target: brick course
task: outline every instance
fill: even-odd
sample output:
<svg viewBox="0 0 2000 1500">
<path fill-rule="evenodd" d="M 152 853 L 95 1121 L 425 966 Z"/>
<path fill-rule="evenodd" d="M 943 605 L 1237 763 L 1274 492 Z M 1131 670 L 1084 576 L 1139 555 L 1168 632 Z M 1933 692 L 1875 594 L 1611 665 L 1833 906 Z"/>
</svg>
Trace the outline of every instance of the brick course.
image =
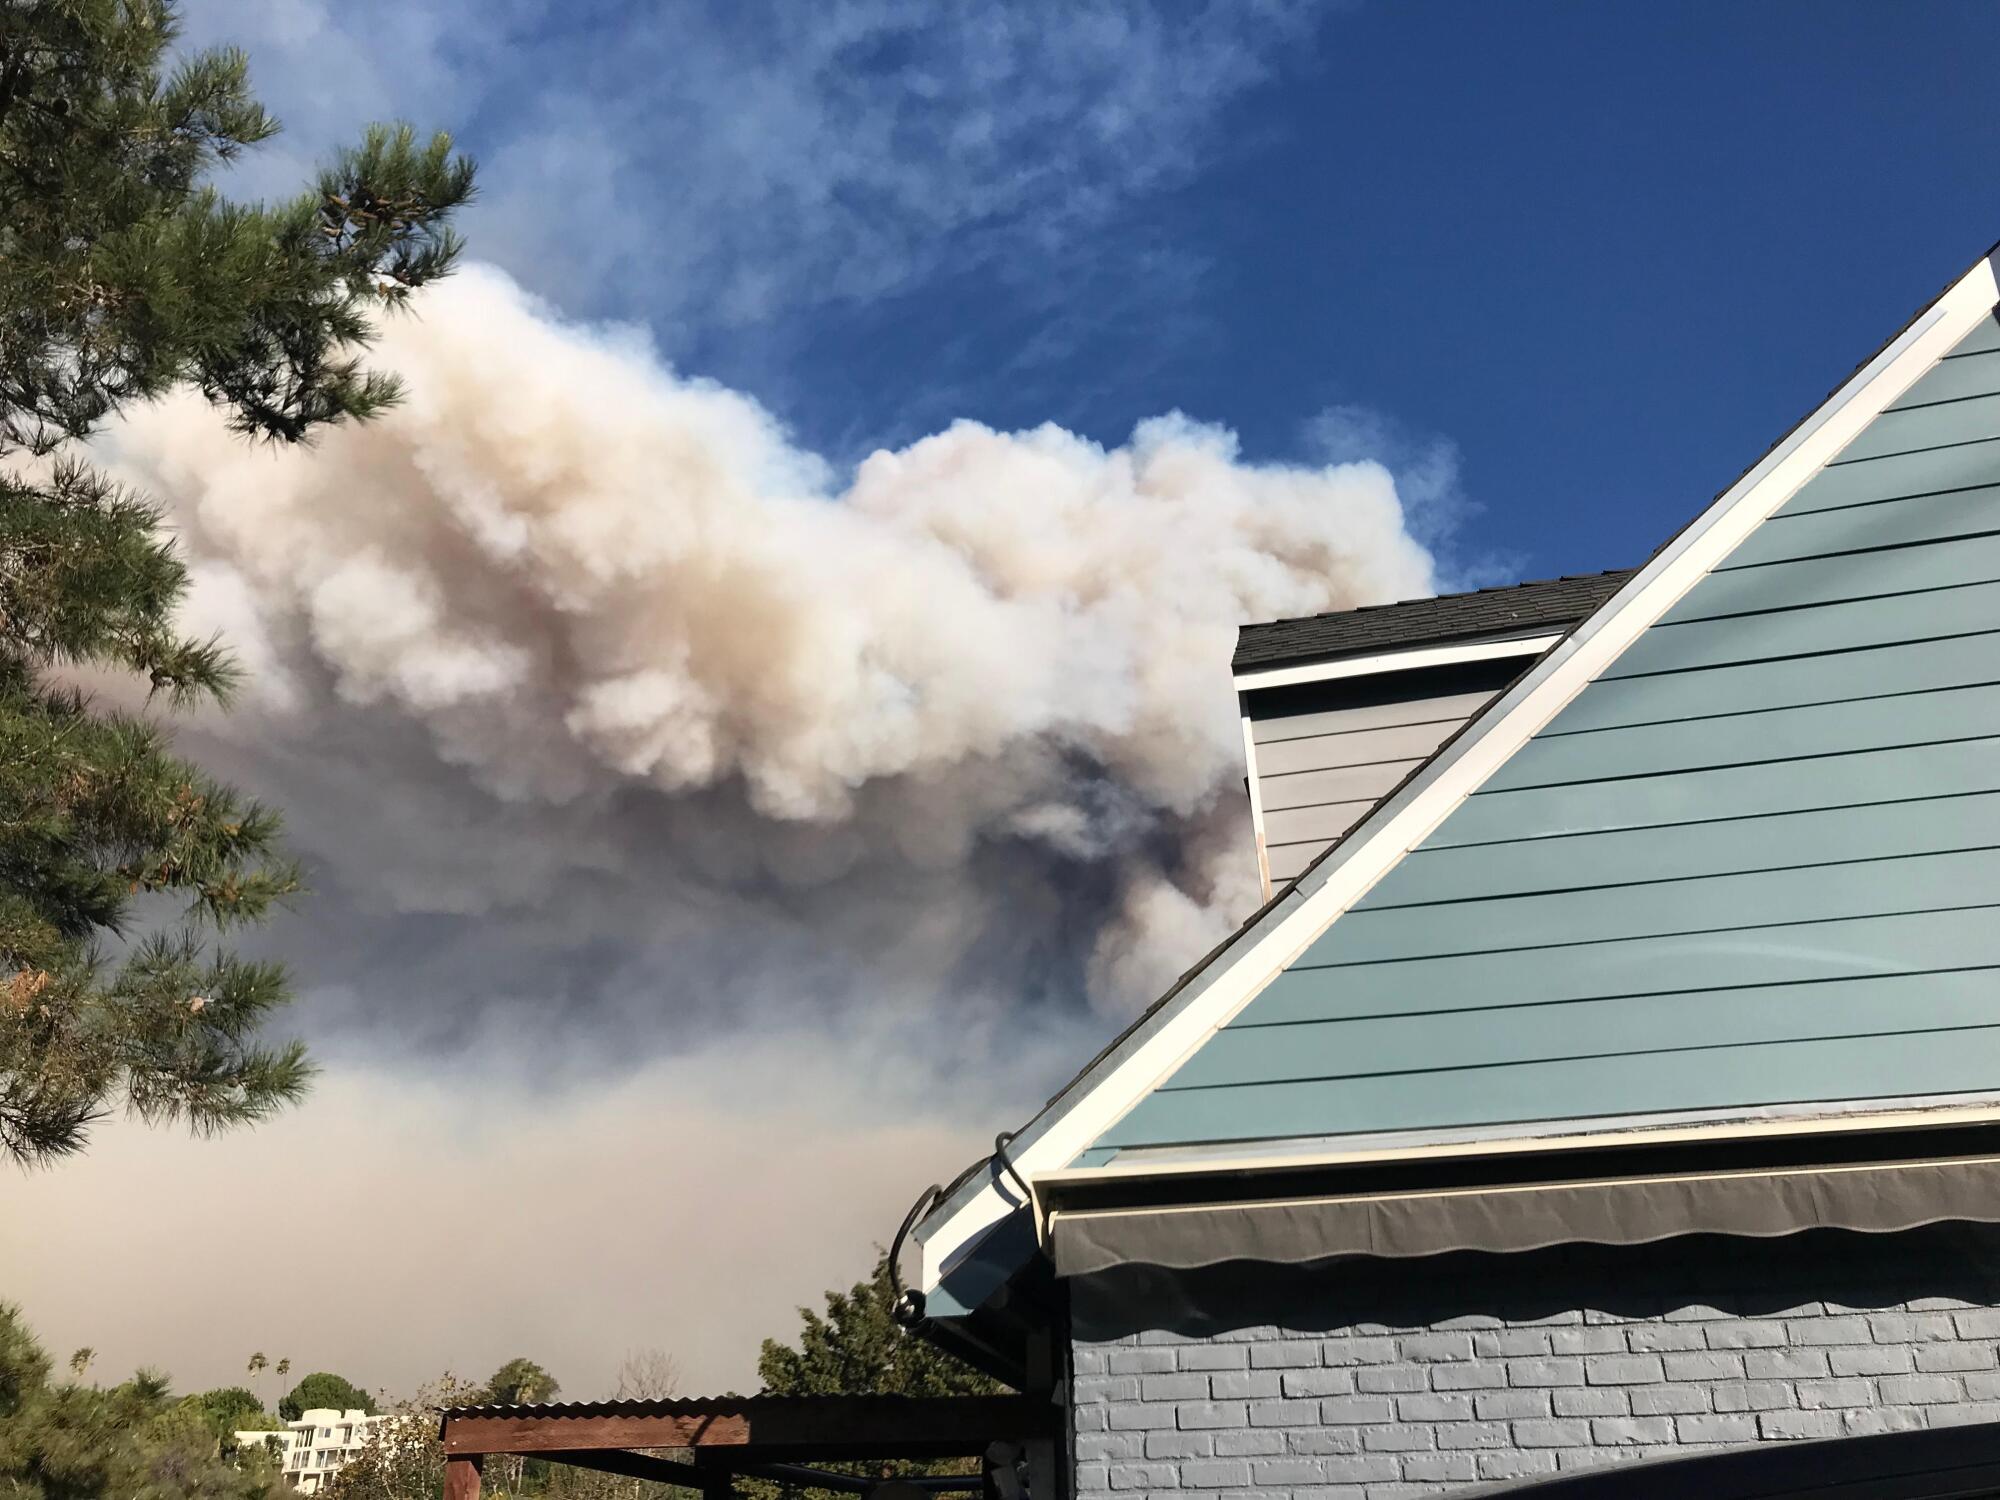
<svg viewBox="0 0 2000 1500">
<path fill-rule="evenodd" d="M 1459 1256 L 1401 1262 L 1358 1262 L 1310 1271 L 1236 1267 L 1176 1276 L 1146 1270 L 1091 1278 L 1073 1288 L 1076 1489 L 1080 1498 L 1171 1493 L 1332 1500 L 1388 1500 L 1629 1460 L 1664 1458 L 1746 1443 L 1806 1440 L 2000 1418 L 2000 1233 L 1950 1224 L 1891 1237 L 1818 1232 L 1777 1241 L 1686 1240 L 1636 1249 L 1576 1247 L 1515 1257 Z"/>
</svg>

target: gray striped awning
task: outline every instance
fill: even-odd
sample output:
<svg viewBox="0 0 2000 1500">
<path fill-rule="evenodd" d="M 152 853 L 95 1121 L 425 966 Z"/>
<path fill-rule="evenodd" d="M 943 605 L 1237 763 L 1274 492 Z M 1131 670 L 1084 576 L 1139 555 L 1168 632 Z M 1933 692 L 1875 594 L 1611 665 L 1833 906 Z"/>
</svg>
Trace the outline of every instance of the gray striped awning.
<svg viewBox="0 0 2000 1500">
<path fill-rule="evenodd" d="M 1945 1221 L 2000 1222 L 2000 1154 L 1439 1188 L 1434 1190 L 1100 1207 L 1052 1203 L 1045 1232 L 1058 1276 L 1077 1276 L 1132 1263 L 1187 1270 L 1237 1260 L 1296 1265 L 1344 1256 L 1413 1257 L 1462 1250 L 1518 1252 L 1568 1243 L 1640 1244 L 1692 1233 L 1772 1237 L 1818 1228 L 1887 1233 Z"/>
</svg>

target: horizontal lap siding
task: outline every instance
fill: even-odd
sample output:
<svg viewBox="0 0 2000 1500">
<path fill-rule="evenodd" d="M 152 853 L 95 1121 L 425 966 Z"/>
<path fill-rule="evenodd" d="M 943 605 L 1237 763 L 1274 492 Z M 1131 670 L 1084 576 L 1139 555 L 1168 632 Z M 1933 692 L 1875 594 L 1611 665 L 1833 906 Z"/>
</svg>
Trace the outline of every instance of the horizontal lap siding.
<svg viewBox="0 0 2000 1500">
<path fill-rule="evenodd" d="M 1375 805 L 1375 799 L 1367 799 L 1265 813 L 1267 860 L 1273 882 L 1289 881 L 1304 869 L 1321 851 L 1344 834 Z"/>
<path fill-rule="evenodd" d="M 1844 450 L 1833 466 L 1846 466 L 1876 459 L 1973 443 L 1992 442 L 2000 437 L 2000 394 L 1992 394 L 1908 410 L 1889 411 L 1877 419 Z"/>
<path fill-rule="evenodd" d="M 1668 614 L 1663 627 L 1697 619 L 1721 620 L 1770 608 L 1796 609 L 1992 583 L 2000 577 L 2000 533 L 1928 541 L 1920 545 L 1807 558 L 1715 573 L 1696 594 Z M 1989 497 L 1983 521 L 1990 527 L 2000 520 L 2000 510 Z"/>
<path fill-rule="evenodd" d="M 1733 664 L 1812 655 L 1989 631 L 2000 627 L 2000 583 L 1990 582 L 1967 587 L 1790 609 L 1767 614 L 1659 625 L 1648 631 L 1603 674 L 1603 680 L 1617 680 L 1654 673 L 1698 670 Z M 1995 466 L 2000 469 L 2000 449 L 1995 452 Z"/>
<path fill-rule="evenodd" d="M 1260 745 L 1301 738 L 1312 738 L 1336 733 L 1368 731 L 1421 723 L 1461 723 L 1494 695 L 1489 690 L 1434 697 L 1271 717 L 1253 716 L 1252 737 Z"/>
<path fill-rule="evenodd" d="M 1105 1144 L 1124 1147 L 1187 1141 L 1225 1141 L 1456 1127 L 1647 1113 L 1984 1091 L 2000 1086 L 2000 1032 L 1990 1030 L 1934 1034 L 1883 1033 L 1866 1037 L 1584 1059 L 1561 1057 L 1530 1063 L 1202 1089 L 1166 1089 L 1153 1093 L 1105 1137 Z"/>
<path fill-rule="evenodd" d="M 1985 318 L 1946 356 L 1946 360 L 1968 357 L 1975 354 L 2000 351 L 2000 309 Z"/>
<path fill-rule="evenodd" d="M 1264 808 L 1277 810 L 1359 799 L 1375 799 L 1395 786 L 1418 761 L 1413 759 L 1368 765 L 1340 767 L 1259 778 L 1260 794 Z"/>
<path fill-rule="evenodd" d="M 1888 409 L 1893 412 L 1901 412 L 1920 407 L 2000 392 L 2000 352 L 1986 350 L 1973 354 L 1960 354 L 1943 360 L 1914 385 L 1908 393 Z"/>
<path fill-rule="evenodd" d="M 1670 676 L 1592 683 L 1536 741 L 1631 724 L 1656 724 L 1859 699 L 1887 699 L 1897 695 L 2000 681 L 2000 628 L 1941 640 L 1901 643 L 1830 655 L 1788 658 Z"/>
<path fill-rule="evenodd" d="M 1270 778 L 1310 770 L 1425 759 L 1460 721 L 1452 720 L 1357 731 L 1270 742 L 1257 747 L 1259 776 Z"/>
<path fill-rule="evenodd" d="M 2000 790 L 2000 740 L 1970 740 L 1724 768 L 1617 781 L 1550 786 L 1474 797 L 1423 848 L 1761 816 L 1880 803 L 1924 795 L 1956 795 Z"/>
<path fill-rule="evenodd" d="M 1486 784 L 1485 792 L 1495 794 L 1537 787 L 1613 780 L 1935 744 L 2000 735 L 2000 684 L 1987 683 L 1946 691 L 1901 696 L 1892 700 L 1860 699 L 1762 712 L 1602 730 L 1596 733 L 1537 738 L 1514 757 Z"/>
<path fill-rule="evenodd" d="M 1304 963 L 1372 963 L 1408 957 L 1497 952 L 1759 926 L 1781 925 L 2000 903 L 2000 826 L 1989 823 L 1980 846 L 1965 850 L 1901 858 L 1712 875 L 1704 880 L 1599 886 L 1524 896 L 1506 895 L 1449 904 L 1355 911 L 1307 953 Z"/>
<path fill-rule="evenodd" d="M 1270 875 L 1274 882 L 1288 881 L 1364 816 L 1380 797 L 1402 781 L 1493 694 L 1485 690 L 1252 719 L 1252 734 Z"/>
<path fill-rule="evenodd" d="M 1771 563 L 1878 547 L 1911 545 L 1991 532 L 1994 526 L 1995 506 L 2000 500 L 2000 486 L 1982 485 L 1971 488 L 1883 501 L 1857 507 L 1780 513 L 1745 541 L 1717 574 L 1754 569 Z"/>
<path fill-rule="evenodd" d="M 2000 918 L 1990 907 L 1971 907 L 1669 934 L 1576 946 L 1552 963 L 1547 949 L 1520 949 L 1340 967 L 1294 967 L 1276 978 L 1236 1023 L 1243 1025 L 1585 999 L 1605 999 L 1983 966 L 2000 963 Z"/>
<path fill-rule="evenodd" d="M 1831 1040 L 1877 1035 L 1890 1017 L 1897 1032 L 1991 1030 L 2000 1024 L 1995 1005 L 1996 970 L 1981 968 L 1712 991 L 1689 990 L 1625 1000 L 1534 1002 L 1525 1006 L 1442 1010 L 1405 1016 L 1250 1026 L 1225 1030 L 1174 1078 L 1176 1088 L 1340 1078 L 1568 1058 L 1606 1057 L 1814 1039 Z"/>
<path fill-rule="evenodd" d="M 1653 882 L 1657 892 L 1667 883 L 1751 871 L 1823 865 L 1985 847 L 2000 824 L 2000 791 L 1938 796 L 1711 821 L 1419 849 L 1386 875 L 1369 895 L 1367 911 L 1486 898 L 1503 891 L 1517 895 L 1575 890 L 1580 884 L 1603 888 Z"/>
<path fill-rule="evenodd" d="M 1103 1142 L 1115 1147 L 1363 1132 L 2000 1089 L 2000 440 L 2000 338 L 1990 321 L 1952 358 L 1934 369 L 1632 646 Z"/>
</svg>

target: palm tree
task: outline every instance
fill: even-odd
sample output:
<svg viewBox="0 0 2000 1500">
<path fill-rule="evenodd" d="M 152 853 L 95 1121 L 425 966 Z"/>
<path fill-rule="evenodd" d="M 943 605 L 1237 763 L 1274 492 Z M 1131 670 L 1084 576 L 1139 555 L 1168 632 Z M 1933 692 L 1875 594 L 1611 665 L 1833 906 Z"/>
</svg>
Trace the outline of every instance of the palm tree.
<svg viewBox="0 0 2000 1500">
<path fill-rule="evenodd" d="M 75 1379 L 81 1380 L 89 1366 L 94 1360 L 96 1351 L 91 1346 L 85 1346 L 76 1350 L 70 1358 L 69 1366 Z"/>
<path fill-rule="evenodd" d="M 264 1352 L 259 1351 L 253 1353 L 248 1362 L 247 1371 L 255 1384 L 257 1379 L 268 1366 L 269 1362 Z M 261 1400 L 262 1394 L 260 1384 L 256 1390 Z"/>
<path fill-rule="evenodd" d="M 275 1366 L 275 1372 L 282 1385 L 288 1375 L 291 1363 L 288 1357 L 280 1357 Z"/>
</svg>

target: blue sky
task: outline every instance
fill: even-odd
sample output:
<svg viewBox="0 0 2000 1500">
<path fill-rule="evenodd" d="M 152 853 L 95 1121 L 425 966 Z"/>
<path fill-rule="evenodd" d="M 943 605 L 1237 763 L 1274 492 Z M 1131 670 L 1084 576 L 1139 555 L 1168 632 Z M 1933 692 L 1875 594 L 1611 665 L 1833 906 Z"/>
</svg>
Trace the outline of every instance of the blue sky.
<svg viewBox="0 0 2000 1500">
<path fill-rule="evenodd" d="M 1452 549 L 1466 561 L 1501 552 L 1527 577 L 1638 561 L 2000 233 L 1999 136 L 1985 63 L 2000 40 L 2000 10 L 1966 5 L 1509 5 L 1365 5 L 1321 17 L 1311 49 L 1219 113 L 1217 155 L 1176 190 L 1141 205 L 1085 254 L 1094 274 L 1046 313 L 1048 326 L 1079 331 L 1024 382 L 967 377 L 969 412 L 1004 427 L 1047 419 L 1113 441 L 1140 415 L 1170 404 L 1238 428 L 1251 454 L 1295 453 L 1310 415 L 1335 402 L 1358 402 L 1459 446 L 1465 490 L 1481 506 Z M 958 323 L 987 290 L 977 281 L 824 320 L 812 344 L 816 360 L 881 375 L 885 394 L 918 374 L 926 322 Z M 787 415 L 826 437 L 867 422 L 848 393 L 800 394 Z M 1001 314 L 979 323 L 976 358 L 1013 355 L 1045 329 Z M 1129 286 L 1113 319 L 1093 306 L 1105 283 Z M 1166 251 L 1183 262 L 1176 274 L 1153 280 L 1147 258 Z M 727 341 L 716 340 L 704 362 L 728 373 Z M 894 433 L 894 396 L 873 419 Z"/>
<path fill-rule="evenodd" d="M 334 24 L 303 3 L 278 9 L 248 38 L 236 7 L 196 8 L 196 26 L 248 41 L 268 91 L 307 145 L 383 108 L 455 127 L 486 165 L 487 204 L 470 222 L 474 246 L 573 313 L 644 318 L 676 365 L 757 395 L 817 451 L 850 460 L 968 415 L 1008 430 L 1052 421 L 1111 444 L 1170 407 L 1238 429 L 1250 458 L 1314 457 L 1317 413 L 1355 405 L 1421 455 L 1455 445 L 1463 494 L 1476 505 L 1446 553 L 1474 581 L 1631 564 L 1672 530 L 2000 231 L 1990 78 L 2000 11 L 1974 4 L 1384 4 L 944 9 L 878 3 L 779 11 L 740 7 L 505 4 L 359 7 Z"/>
</svg>

